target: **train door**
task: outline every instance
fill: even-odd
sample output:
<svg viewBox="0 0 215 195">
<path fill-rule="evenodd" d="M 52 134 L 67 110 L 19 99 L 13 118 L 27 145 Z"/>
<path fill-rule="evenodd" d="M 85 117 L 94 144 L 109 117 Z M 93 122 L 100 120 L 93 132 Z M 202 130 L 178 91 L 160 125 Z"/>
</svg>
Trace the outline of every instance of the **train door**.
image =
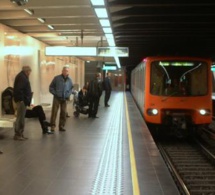
<svg viewBox="0 0 215 195">
<path fill-rule="evenodd" d="M 124 91 L 125 87 L 124 76 L 124 69 L 122 68 L 114 71 L 110 71 L 111 73 L 111 80 L 112 90 L 119 91 Z"/>
</svg>

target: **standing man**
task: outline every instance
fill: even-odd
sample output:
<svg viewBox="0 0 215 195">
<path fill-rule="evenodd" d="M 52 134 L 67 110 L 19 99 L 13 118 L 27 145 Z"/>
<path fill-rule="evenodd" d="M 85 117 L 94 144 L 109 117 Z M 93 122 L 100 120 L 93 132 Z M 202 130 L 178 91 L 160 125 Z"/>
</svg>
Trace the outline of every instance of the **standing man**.
<svg viewBox="0 0 215 195">
<path fill-rule="evenodd" d="M 101 73 L 98 73 L 97 82 L 98 80 L 99 88 L 99 101 L 100 103 L 100 99 L 102 95 L 103 89 L 103 83 L 101 75 Z M 99 104 L 98 105 L 99 107 Z"/>
<path fill-rule="evenodd" d="M 110 80 L 111 74 L 112 73 L 108 72 L 107 71 L 106 76 L 104 80 L 104 86 L 105 94 L 104 103 L 105 107 L 109 107 L 110 105 L 109 106 L 108 102 L 110 98 L 111 92 L 112 89 Z"/>
<path fill-rule="evenodd" d="M 64 128 L 66 122 L 67 106 L 67 101 L 72 93 L 72 91 L 73 85 L 72 80 L 69 76 L 69 68 L 68 66 L 64 66 L 62 70 L 62 74 L 55 76 L 50 85 L 49 88 L 50 93 L 54 95 L 53 100 L 51 116 L 51 122 L 50 120 L 51 126 L 51 131 L 54 131 L 56 126 L 56 121 L 57 113 L 60 105 L 60 110 L 59 127 L 59 131 L 66 131 Z"/>
<path fill-rule="evenodd" d="M 98 118 L 97 115 L 98 108 L 99 104 L 99 100 L 102 92 L 102 88 L 100 83 L 101 77 L 101 73 L 96 73 L 96 75 L 94 79 L 90 81 L 88 88 L 89 105 L 89 113 L 88 117 L 91 118 Z"/>
<path fill-rule="evenodd" d="M 15 123 L 15 133 L 14 140 L 18 140 L 22 141 L 27 139 L 23 134 L 24 130 L 25 122 L 26 106 L 30 106 L 32 95 L 31 86 L 29 80 L 29 76 L 31 72 L 31 70 L 30 66 L 23 66 L 21 72 L 17 74 L 16 78 L 15 76 L 14 87 L 14 100 L 16 104 L 17 111 L 17 115 Z"/>
</svg>

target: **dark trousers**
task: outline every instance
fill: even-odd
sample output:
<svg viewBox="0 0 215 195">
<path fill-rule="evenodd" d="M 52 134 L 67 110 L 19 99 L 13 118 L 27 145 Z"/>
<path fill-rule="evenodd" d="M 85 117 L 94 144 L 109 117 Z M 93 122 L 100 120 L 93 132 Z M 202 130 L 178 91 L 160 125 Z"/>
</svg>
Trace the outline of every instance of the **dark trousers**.
<svg viewBox="0 0 215 195">
<path fill-rule="evenodd" d="M 42 129 L 43 129 L 45 128 L 44 123 L 44 122 L 46 119 L 46 117 L 43 109 L 42 106 L 38 105 L 38 106 L 33 107 L 33 109 L 29 110 L 28 108 L 26 111 L 25 117 L 28 118 L 38 118 L 39 121 Z"/>
<path fill-rule="evenodd" d="M 104 103 L 106 107 L 108 104 L 109 98 L 110 100 L 111 91 L 107 90 L 106 89 L 105 94 Z"/>
<path fill-rule="evenodd" d="M 98 97 L 90 97 L 89 100 L 89 117 L 95 117 L 98 111 L 99 101 L 100 98 Z"/>
</svg>

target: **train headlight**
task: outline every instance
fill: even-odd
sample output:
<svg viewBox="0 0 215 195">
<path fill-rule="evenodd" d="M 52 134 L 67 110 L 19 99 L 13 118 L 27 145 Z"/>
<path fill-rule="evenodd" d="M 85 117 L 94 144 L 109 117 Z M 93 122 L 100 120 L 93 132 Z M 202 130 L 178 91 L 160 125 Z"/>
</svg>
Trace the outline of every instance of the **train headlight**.
<svg viewBox="0 0 215 195">
<path fill-rule="evenodd" d="M 152 116 L 153 115 L 157 115 L 158 114 L 158 110 L 156 109 L 148 109 L 147 112 L 147 114 Z"/>
<path fill-rule="evenodd" d="M 205 109 L 200 109 L 199 112 L 201 115 L 209 115 L 210 113 L 210 111 Z"/>
</svg>

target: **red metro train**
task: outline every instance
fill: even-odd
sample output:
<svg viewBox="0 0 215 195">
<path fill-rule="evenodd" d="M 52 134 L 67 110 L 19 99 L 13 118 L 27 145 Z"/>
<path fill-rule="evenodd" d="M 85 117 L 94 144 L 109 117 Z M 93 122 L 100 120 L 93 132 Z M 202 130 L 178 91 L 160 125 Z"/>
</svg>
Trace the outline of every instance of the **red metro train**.
<svg viewBox="0 0 215 195">
<path fill-rule="evenodd" d="M 212 62 L 209 59 L 192 57 L 147 57 L 131 72 L 131 92 L 138 106 L 142 113 L 145 120 L 148 124 L 153 124 L 157 126 L 163 126 L 174 127 L 174 130 L 180 131 L 185 130 L 190 130 L 190 127 L 198 127 L 202 125 L 210 124 L 212 120 L 212 77 L 211 66 Z"/>
</svg>

